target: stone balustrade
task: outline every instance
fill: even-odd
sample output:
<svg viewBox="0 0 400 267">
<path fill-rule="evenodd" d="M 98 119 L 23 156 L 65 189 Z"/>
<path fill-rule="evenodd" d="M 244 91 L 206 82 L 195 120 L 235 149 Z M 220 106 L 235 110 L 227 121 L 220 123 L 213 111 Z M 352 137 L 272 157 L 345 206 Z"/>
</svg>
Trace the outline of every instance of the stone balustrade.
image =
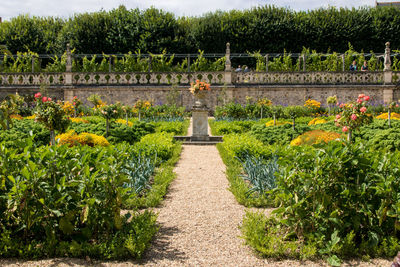
<svg viewBox="0 0 400 267">
<path fill-rule="evenodd" d="M 384 72 L 280 72 L 259 72 L 235 73 L 222 71 L 220 72 L 196 72 L 190 73 L 154 72 L 146 73 L 142 72 L 122 73 L 18 73 L 0 73 L 0 87 L 15 86 L 39 86 L 43 84 L 48 86 L 71 85 L 75 86 L 82 85 L 86 86 L 107 85 L 170 85 L 174 84 L 179 85 L 188 85 L 196 80 L 205 81 L 213 85 L 223 85 L 227 81 L 226 77 L 230 78 L 232 84 L 241 85 L 251 84 L 268 85 L 305 85 L 310 84 L 327 85 L 342 84 L 346 85 L 357 84 L 368 84 L 375 85 L 384 84 Z M 395 82 L 400 80 L 400 72 L 392 72 L 392 79 Z M 71 76 L 70 82 L 66 79 L 67 75 Z"/>
<path fill-rule="evenodd" d="M 7 86 L 39 86 L 43 84 L 46 85 L 52 85 L 56 86 L 61 85 L 65 85 L 65 73 L 0 73 L 0 87 Z"/>
<path fill-rule="evenodd" d="M 169 85 L 173 84 L 182 85 L 188 85 L 196 80 L 201 80 L 213 84 L 224 84 L 224 72 L 205 72 L 183 73 L 164 72 L 166 73 L 157 72 L 145 73 L 136 72 L 134 73 L 72 73 L 72 83 L 75 85 Z"/>
<path fill-rule="evenodd" d="M 244 73 L 236 73 L 234 80 L 236 84 L 283 84 L 281 85 L 296 84 L 300 85 L 303 84 L 344 84 L 383 84 L 383 72 L 250 72 Z"/>
</svg>

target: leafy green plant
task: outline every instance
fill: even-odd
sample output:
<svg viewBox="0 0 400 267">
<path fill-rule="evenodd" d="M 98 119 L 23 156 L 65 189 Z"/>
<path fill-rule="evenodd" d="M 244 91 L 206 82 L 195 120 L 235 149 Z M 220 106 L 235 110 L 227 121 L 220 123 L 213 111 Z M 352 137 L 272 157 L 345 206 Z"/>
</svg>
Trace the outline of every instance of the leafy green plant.
<svg viewBox="0 0 400 267">
<path fill-rule="evenodd" d="M 153 174 L 155 169 L 154 160 L 148 157 L 143 156 L 139 154 L 138 156 L 132 157 L 127 160 L 125 168 L 123 171 L 128 175 L 129 181 L 124 184 L 124 186 L 129 188 L 133 190 L 137 194 L 139 194 L 146 189 L 150 188 L 149 182 L 150 178 Z"/>
<path fill-rule="evenodd" d="M 251 187 L 247 193 L 249 195 L 256 193 L 260 196 L 275 188 L 276 186 L 276 178 L 275 173 L 279 171 L 279 167 L 276 157 L 266 162 L 264 162 L 263 158 L 255 157 L 251 155 L 247 155 L 241 163 L 243 165 L 243 169 L 246 174 L 241 176 L 245 180 L 249 182 Z"/>
</svg>

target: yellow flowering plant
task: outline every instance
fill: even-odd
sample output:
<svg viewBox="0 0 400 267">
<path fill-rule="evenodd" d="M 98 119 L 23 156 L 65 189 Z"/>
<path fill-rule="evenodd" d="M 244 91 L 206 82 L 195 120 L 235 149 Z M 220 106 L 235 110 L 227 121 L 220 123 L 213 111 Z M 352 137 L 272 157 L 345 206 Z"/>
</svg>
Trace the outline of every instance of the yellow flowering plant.
<svg viewBox="0 0 400 267">
<path fill-rule="evenodd" d="M 293 140 L 291 141 L 290 145 L 293 146 L 308 145 L 312 145 L 322 143 L 327 143 L 331 141 L 340 139 L 341 135 L 338 133 L 334 132 L 330 132 L 322 130 L 313 130 L 304 133 Z"/>
</svg>

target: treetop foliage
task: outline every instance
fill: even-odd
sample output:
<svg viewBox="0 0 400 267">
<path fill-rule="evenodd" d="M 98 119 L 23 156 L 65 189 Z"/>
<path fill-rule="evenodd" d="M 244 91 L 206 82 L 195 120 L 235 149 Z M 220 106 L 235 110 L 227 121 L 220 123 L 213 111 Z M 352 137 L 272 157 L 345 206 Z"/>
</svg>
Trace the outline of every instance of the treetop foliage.
<svg viewBox="0 0 400 267">
<path fill-rule="evenodd" d="M 247 51 L 257 51 L 273 53 L 282 53 L 285 49 L 289 52 L 299 52 L 305 47 L 319 51 L 347 51 L 349 41 L 356 50 L 383 52 L 385 42 L 391 42 L 391 48 L 400 49 L 400 10 L 393 7 L 347 9 L 343 8 L 324 8 L 308 11 L 293 11 L 289 9 L 266 5 L 245 10 L 219 11 L 206 13 L 196 17 L 177 17 L 173 14 L 153 7 L 145 10 L 133 9 L 129 10 L 122 6 L 112 10 L 77 14 L 67 19 L 55 17 L 31 17 L 27 15 L 20 15 L 0 24 L 0 44 L 4 44 L 13 53 L 31 51 L 41 54 L 61 54 L 65 51 L 67 42 L 76 49 L 76 53 L 90 54 L 113 53 L 125 53 L 139 50 L 145 53 L 161 53 L 165 50 L 171 53 L 192 53 L 201 50 L 211 53 L 224 53 L 226 42 L 230 42 L 232 52 L 241 53 Z"/>
</svg>

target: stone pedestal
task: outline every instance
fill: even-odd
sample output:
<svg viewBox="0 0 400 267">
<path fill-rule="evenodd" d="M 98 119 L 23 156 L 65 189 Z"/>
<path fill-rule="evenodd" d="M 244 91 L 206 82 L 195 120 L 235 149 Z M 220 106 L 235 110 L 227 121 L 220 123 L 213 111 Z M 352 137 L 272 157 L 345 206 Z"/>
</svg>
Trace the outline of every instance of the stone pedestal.
<svg viewBox="0 0 400 267">
<path fill-rule="evenodd" d="M 209 140 L 208 127 L 208 109 L 204 108 L 193 108 L 192 111 L 192 140 L 195 141 L 207 141 Z"/>
</svg>

